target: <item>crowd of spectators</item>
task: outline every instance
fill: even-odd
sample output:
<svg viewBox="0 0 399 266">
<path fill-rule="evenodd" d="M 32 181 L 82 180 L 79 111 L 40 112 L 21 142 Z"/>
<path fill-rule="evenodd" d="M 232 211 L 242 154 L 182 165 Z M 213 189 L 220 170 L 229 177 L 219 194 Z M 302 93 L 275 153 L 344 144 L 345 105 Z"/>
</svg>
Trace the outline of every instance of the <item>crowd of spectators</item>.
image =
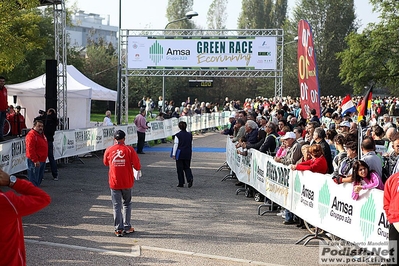
<svg viewBox="0 0 399 266">
<path fill-rule="evenodd" d="M 341 107 L 342 97 L 333 96 L 321 97 L 321 111 L 318 117 L 316 110 L 311 110 L 307 120 L 301 116 L 300 100 L 287 97 L 278 100 L 259 97 L 255 99 L 246 99 L 241 107 L 240 101 L 225 101 L 223 109 L 233 112 L 230 118 L 230 127 L 223 131 L 222 134 L 230 135 L 232 142 L 236 143 L 237 152 L 242 155 L 246 155 L 249 149 L 255 149 L 274 157 L 276 162 L 286 165 L 292 169 L 303 171 L 307 170 L 323 174 L 330 174 L 336 184 L 353 183 L 352 197 L 355 201 L 365 196 L 364 190 L 375 189 L 384 189 L 384 184 L 391 175 L 399 172 L 399 134 L 396 129 L 399 124 L 399 119 L 394 115 L 399 114 L 399 101 L 393 97 L 376 97 L 373 101 L 371 113 L 366 120 L 358 121 L 356 113 L 342 113 Z M 285 217 L 284 224 L 296 224 L 298 219 L 287 210 L 281 215 Z M 363 99 L 357 96 L 353 100 L 355 107 Z"/>
</svg>

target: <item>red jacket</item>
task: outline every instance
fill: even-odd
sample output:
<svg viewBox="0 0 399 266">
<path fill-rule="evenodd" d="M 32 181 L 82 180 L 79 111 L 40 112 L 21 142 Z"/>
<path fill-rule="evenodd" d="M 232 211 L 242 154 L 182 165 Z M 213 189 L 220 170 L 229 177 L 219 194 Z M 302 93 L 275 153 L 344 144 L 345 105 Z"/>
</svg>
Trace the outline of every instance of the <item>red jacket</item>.
<svg viewBox="0 0 399 266">
<path fill-rule="evenodd" d="M 44 134 L 41 134 L 36 131 L 37 130 L 31 129 L 26 136 L 25 140 L 26 144 L 26 157 L 30 159 L 33 162 L 45 162 L 47 158 L 48 154 L 48 145 L 47 140 Z"/>
<path fill-rule="evenodd" d="M 308 160 L 304 162 L 299 163 L 296 167 L 296 170 L 302 170 L 300 171 L 309 170 L 316 173 L 326 174 L 328 171 L 328 165 L 326 160 L 324 156 L 320 156 L 320 157 Z"/>
<path fill-rule="evenodd" d="M 7 90 L 5 86 L 1 89 L 0 90 L 0 111 L 4 112 L 5 111 L 9 108 L 7 96 Z"/>
<path fill-rule="evenodd" d="M 387 216 L 388 221 L 392 224 L 392 223 L 399 222 L 399 190 L 398 192 L 399 186 L 399 173 L 394 173 L 396 174 L 391 175 L 386 182 L 384 188 L 384 202 L 383 207 Z"/>
<path fill-rule="evenodd" d="M 23 115 L 19 113 L 13 113 L 8 116 L 7 119 L 10 123 L 11 127 L 11 134 L 14 135 L 21 135 L 21 130 L 27 128 L 25 123 L 25 119 Z"/>
<path fill-rule="evenodd" d="M 40 188 L 36 187 L 30 182 L 26 180 L 18 179 L 13 188 L 19 195 L 12 191 L 7 191 L 6 193 L 0 192 L 0 255 L 0 265 L 26 265 L 26 255 L 24 241 L 24 236 L 22 222 L 22 217 L 35 213 L 48 205 L 51 200 L 50 196 Z"/>
<path fill-rule="evenodd" d="M 109 166 L 109 184 L 110 188 L 116 190 L 133 188 L 134 184 L 133 168 L 139 171 L 141 167 L 140 161 L 137 154 L 135 150 L 130 146 L 125 145 L 124 142 L 120 142 L 108 148 L 107 148 L 104 154 L 103 161 L 104 165 Z"/>
</svg>

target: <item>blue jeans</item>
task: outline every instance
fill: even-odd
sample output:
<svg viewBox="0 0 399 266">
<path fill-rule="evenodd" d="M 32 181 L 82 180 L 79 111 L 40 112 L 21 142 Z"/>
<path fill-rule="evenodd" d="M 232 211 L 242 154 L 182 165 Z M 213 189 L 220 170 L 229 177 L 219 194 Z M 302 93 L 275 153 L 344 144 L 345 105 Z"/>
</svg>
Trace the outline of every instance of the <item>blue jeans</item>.
<svg viewBox="0 0 399 266">
<path fill-rule="evenodd" d="M 6 117 L 6 111 L 1 111 L 0 114 L 0 140 L 3 139 L 4 136 L 3 135 L 4 125 Z"/>
<path fill-rule="evenodd" d="M 132 189 L 127 189 L 117 190 L 111 189 L 111 195 L 113 206 L 114 225 L 115 231 L 120 230 L 128 230 L 132 227 L 131 224 L 131 207 Z"/>
<path fill-rule="evenodd" d="M 49 141 L 48 139 L 48 158 L 52 174 L 53 178 L 57 178 L 58 176 L 58 172 L 56 160 L 54 158 L 54 154 L 53 141 Z"/>
<path fill-rule="evenodd" d="M 35 166 L 33 161 L 29 159 L 27 159 L 27 169 L 28 177 L 32 184 L 36 186 L 37 187 L 39 187 L 42 181 L 44 174 L 46 163 L 44 162 L 40 162 L 40 166 L 36 167 Z"/>
</svg>

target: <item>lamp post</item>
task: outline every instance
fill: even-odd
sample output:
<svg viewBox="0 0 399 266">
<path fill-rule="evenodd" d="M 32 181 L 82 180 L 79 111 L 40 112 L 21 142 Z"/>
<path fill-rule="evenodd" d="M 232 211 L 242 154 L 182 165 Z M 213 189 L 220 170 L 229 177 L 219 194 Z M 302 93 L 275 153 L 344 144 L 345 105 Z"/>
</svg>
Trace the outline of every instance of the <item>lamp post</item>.
<svg viewBox="0 0 399 266">
<path fill-rule="evenodd" d="M 198 16 L 198 13 L 194 11 L 190 11 L 185 14 L 185 17 L 171 21 L 167 23 L 164 29 L 166 29 L 170 24 L 181 21 L 190 19 L 193 17 Z M 163 76 L 162 83 L 162 112 L 166 111 L 165 110 L 165 69 L 164 67 L 162 78 Z"/>
<path fill-rule="evenodd" d="M 117 104 L 116 111 L 117 121 L 117 125 L 120 125 L 121 123 L 121 75 L 121 0 L 119 0 L 119 16 L 118 35 L 118 59 L 117 78 Z"/>
</svg>

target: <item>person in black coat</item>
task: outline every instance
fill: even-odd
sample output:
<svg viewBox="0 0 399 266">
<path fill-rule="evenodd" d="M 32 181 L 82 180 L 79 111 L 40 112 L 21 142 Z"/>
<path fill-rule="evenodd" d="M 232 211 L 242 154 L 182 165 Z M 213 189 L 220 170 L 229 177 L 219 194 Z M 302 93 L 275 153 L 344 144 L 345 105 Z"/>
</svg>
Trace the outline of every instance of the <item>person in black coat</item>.
<svg viewBox="0 0 399 266">
<path fill-rule="evenodd" d="M 191 133 L 187 131 L 187 123 L 182 121 L 178 125 L 180 130 L 174 137 L 174 144 L 172 152 L 172 158 L 176 161 L 176 165 L 179 183 L 178 183 L 177 187 L 183 187 L 185 182 L 184 176 L 185 174 L 187 182 L 189 189 L 193 184 L 193 177 L 192 172 L 190 167 L 192 155 L 192 147 L 193 137 Z"/>
<path fill-rule="evenodd" d="M 42 111 L 38 113 L 42 114 L 34 119 L 35 120 L 42 120 L 44 124 L 44 135 L 46 136 L 48 144 L 48 157 L 51 170 L 53 178 L 54 181 L 58 181 L 58 172 L 56 160 L 54 158 L 54 147 L 53 149 L 54 135 L 56 130 L 59 123 L 56 112 L 54 108 L 49 108 L 46 112 Z"/>
</svg>

